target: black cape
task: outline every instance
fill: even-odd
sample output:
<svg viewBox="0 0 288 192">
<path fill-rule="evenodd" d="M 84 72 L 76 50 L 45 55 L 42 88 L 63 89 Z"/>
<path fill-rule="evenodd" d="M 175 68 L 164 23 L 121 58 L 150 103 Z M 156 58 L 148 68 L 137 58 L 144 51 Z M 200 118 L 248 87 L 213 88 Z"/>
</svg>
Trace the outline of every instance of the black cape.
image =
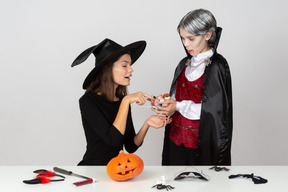
<svg viewBox="0 0 288 192">
<path fill-rule="evenodd" d="M 201 113 L 199 131 L 199 137 L 197 151 L 197 165 L 231 165 L 231 147 L 233 123 L 232 112 L 232 86 L 230 70 L 227 61 L 222 55 L 218 54 L 216 50 L 221 34 L 222 29 L 218 27 L 217 30 L 217 39 L 214 46 L 215 51 L 211 58 L 211 63 L 205 68 L 204 75 L 204 88 L 203 92 Z M 174 78 L 171 85 L 170 94 L 172 94 L 176 88 L 176 83 L 179 76 L 186 66 L 187 59 L 192 58 L 186 50 L 187 57 L 183 58 L 175 69 Z M 165 127 L 164 146 L 162 156 L 162 165 L 169 165 L 169 140 L 170 124 Z"/>
</svg>

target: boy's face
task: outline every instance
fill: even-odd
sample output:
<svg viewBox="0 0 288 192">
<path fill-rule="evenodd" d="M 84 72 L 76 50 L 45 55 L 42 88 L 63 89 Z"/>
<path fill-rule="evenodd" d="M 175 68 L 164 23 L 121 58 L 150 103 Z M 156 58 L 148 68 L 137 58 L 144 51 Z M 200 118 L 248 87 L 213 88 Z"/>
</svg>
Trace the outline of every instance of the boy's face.
<svg viewBox="0 0 288 192">
<path fill-rule="evenodd" d="M 208 44 L 208 41 L 211 37 L 211 32 L 209 32 L 205 35 L 204 36 L 198 35 L 200 36 L 195 36 L 193 35 L 183 28 L 180 28 L 179 32 L 181 37 L 182 42 L 186 49 L 192 57 L 200 53 L 208 51 L 210 48 Z"/>
</svg>

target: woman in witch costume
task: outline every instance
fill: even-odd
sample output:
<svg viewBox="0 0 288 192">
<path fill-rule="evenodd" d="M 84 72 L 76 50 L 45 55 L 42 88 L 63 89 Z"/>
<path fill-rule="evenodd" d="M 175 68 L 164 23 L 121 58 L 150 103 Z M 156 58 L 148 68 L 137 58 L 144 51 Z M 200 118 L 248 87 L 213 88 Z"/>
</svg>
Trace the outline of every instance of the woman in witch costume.
<svg viewBox="0 0 288 192">
<path fill-rule="evenodd" d="M 216 20 L 210 11 L 202 9 L 198 9 L 190 12 L 183 17 L 179 24 L 177 29 L 180 36 L 187 55 L 186 57 L 182 59 L 176 68 L 170 91 L 171 99 L 164 102 L 168 107 L 159 107 L 160 111 L 154 111 L 168 116 L 172 116 L 172 123 L 166 126 L 162 159 L 162 165 L 231 165 L 231 157 L 230 153 L 231 149 L 232 131 L 232 91 L 230 70 L 226 59 L 216 51 L 222 29 L 216 25 Z"/>
<path fill-rule="evenodd" d="M 90 72 L 83 83 L 83 87 L 86 91 L 84 95 L 79 100 L 82 119 L 82 123 L 84 128 L 87 143 L 86 150 L 83 159 L 78 165 L 105 165 L 122 150 L 124 145 L 126 150 L 130 153 L 135 152 L 142 143 L 147 132 L 150 126 L 156 128 L 163 127 L 170 122 L 169 118 L 152 115 L 145 121 L 142 127 L 136 135 L 132 121 L 130 104 L 135 103 L 139 105 L 143 105 L 148 100 L 152 97 L 142 92 L 138 92 L 133 94 L 127 94 L 127 86 L 129 86 L 133 70 L 131 66 L 140 56 L 143 52 L 146 46 L 146 41 L 140 41 L 132 43 L 124 47 L 109 39 L 106 39 L 97 45 L 89 48 L 80 54 L 73 63 L 72 67 L 83 62 L 93 53 L 96 58 L 95 68 Z"/>
</svg>

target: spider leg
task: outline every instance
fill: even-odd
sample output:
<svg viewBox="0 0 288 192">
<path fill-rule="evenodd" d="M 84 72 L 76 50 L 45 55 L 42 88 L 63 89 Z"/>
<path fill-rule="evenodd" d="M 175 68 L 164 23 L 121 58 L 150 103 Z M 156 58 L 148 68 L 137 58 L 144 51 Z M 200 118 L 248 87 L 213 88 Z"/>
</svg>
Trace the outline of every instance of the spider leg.
<svg viewBox="0 0 288 192">
<path fill-rule="evenodd" d="M 155 185 L 150 188 L 154 188 L 158 186 L 158 184 Z"/>
<path fill-rule="evenodd" d="M 165 189 L 166 187 L 166 185 L 160 184 L 157 186 L 157 189 Z"/>
<path fill-rule="evenodd" d="M 167 190 L 171 190 L 175 188 L 170 185 L 167 185 L 166 188 Z"/>
</svg>

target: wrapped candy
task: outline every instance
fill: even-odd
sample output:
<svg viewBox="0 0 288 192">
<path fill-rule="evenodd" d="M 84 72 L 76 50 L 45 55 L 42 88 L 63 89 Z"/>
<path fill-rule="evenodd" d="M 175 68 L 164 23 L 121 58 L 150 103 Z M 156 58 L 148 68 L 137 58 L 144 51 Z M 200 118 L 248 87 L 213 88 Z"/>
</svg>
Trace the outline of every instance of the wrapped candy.
<svg viewBox="0 0 288 192">
<path fill-rule="evenodd" d="M 167 100 L 171 98 L 169 94 L 167 93 L 166 92 L 163 96 L 164 99 Z"/>
<path fill-rule="evenodd" d="M 156 107 L 158 106 L 162 107 L 166 107 L 169 105 L 165 104 L 164 105 L 164 101 L 170 99 L 170 95 L 167 93 L 166 93 L 162 96 L 163 95 L 159 95 L 158 97 L 153 96 L 154 99 L 151 101 L 151 103 L 155 109 L 159 111 L 160 110 Z"/>
</svg>

